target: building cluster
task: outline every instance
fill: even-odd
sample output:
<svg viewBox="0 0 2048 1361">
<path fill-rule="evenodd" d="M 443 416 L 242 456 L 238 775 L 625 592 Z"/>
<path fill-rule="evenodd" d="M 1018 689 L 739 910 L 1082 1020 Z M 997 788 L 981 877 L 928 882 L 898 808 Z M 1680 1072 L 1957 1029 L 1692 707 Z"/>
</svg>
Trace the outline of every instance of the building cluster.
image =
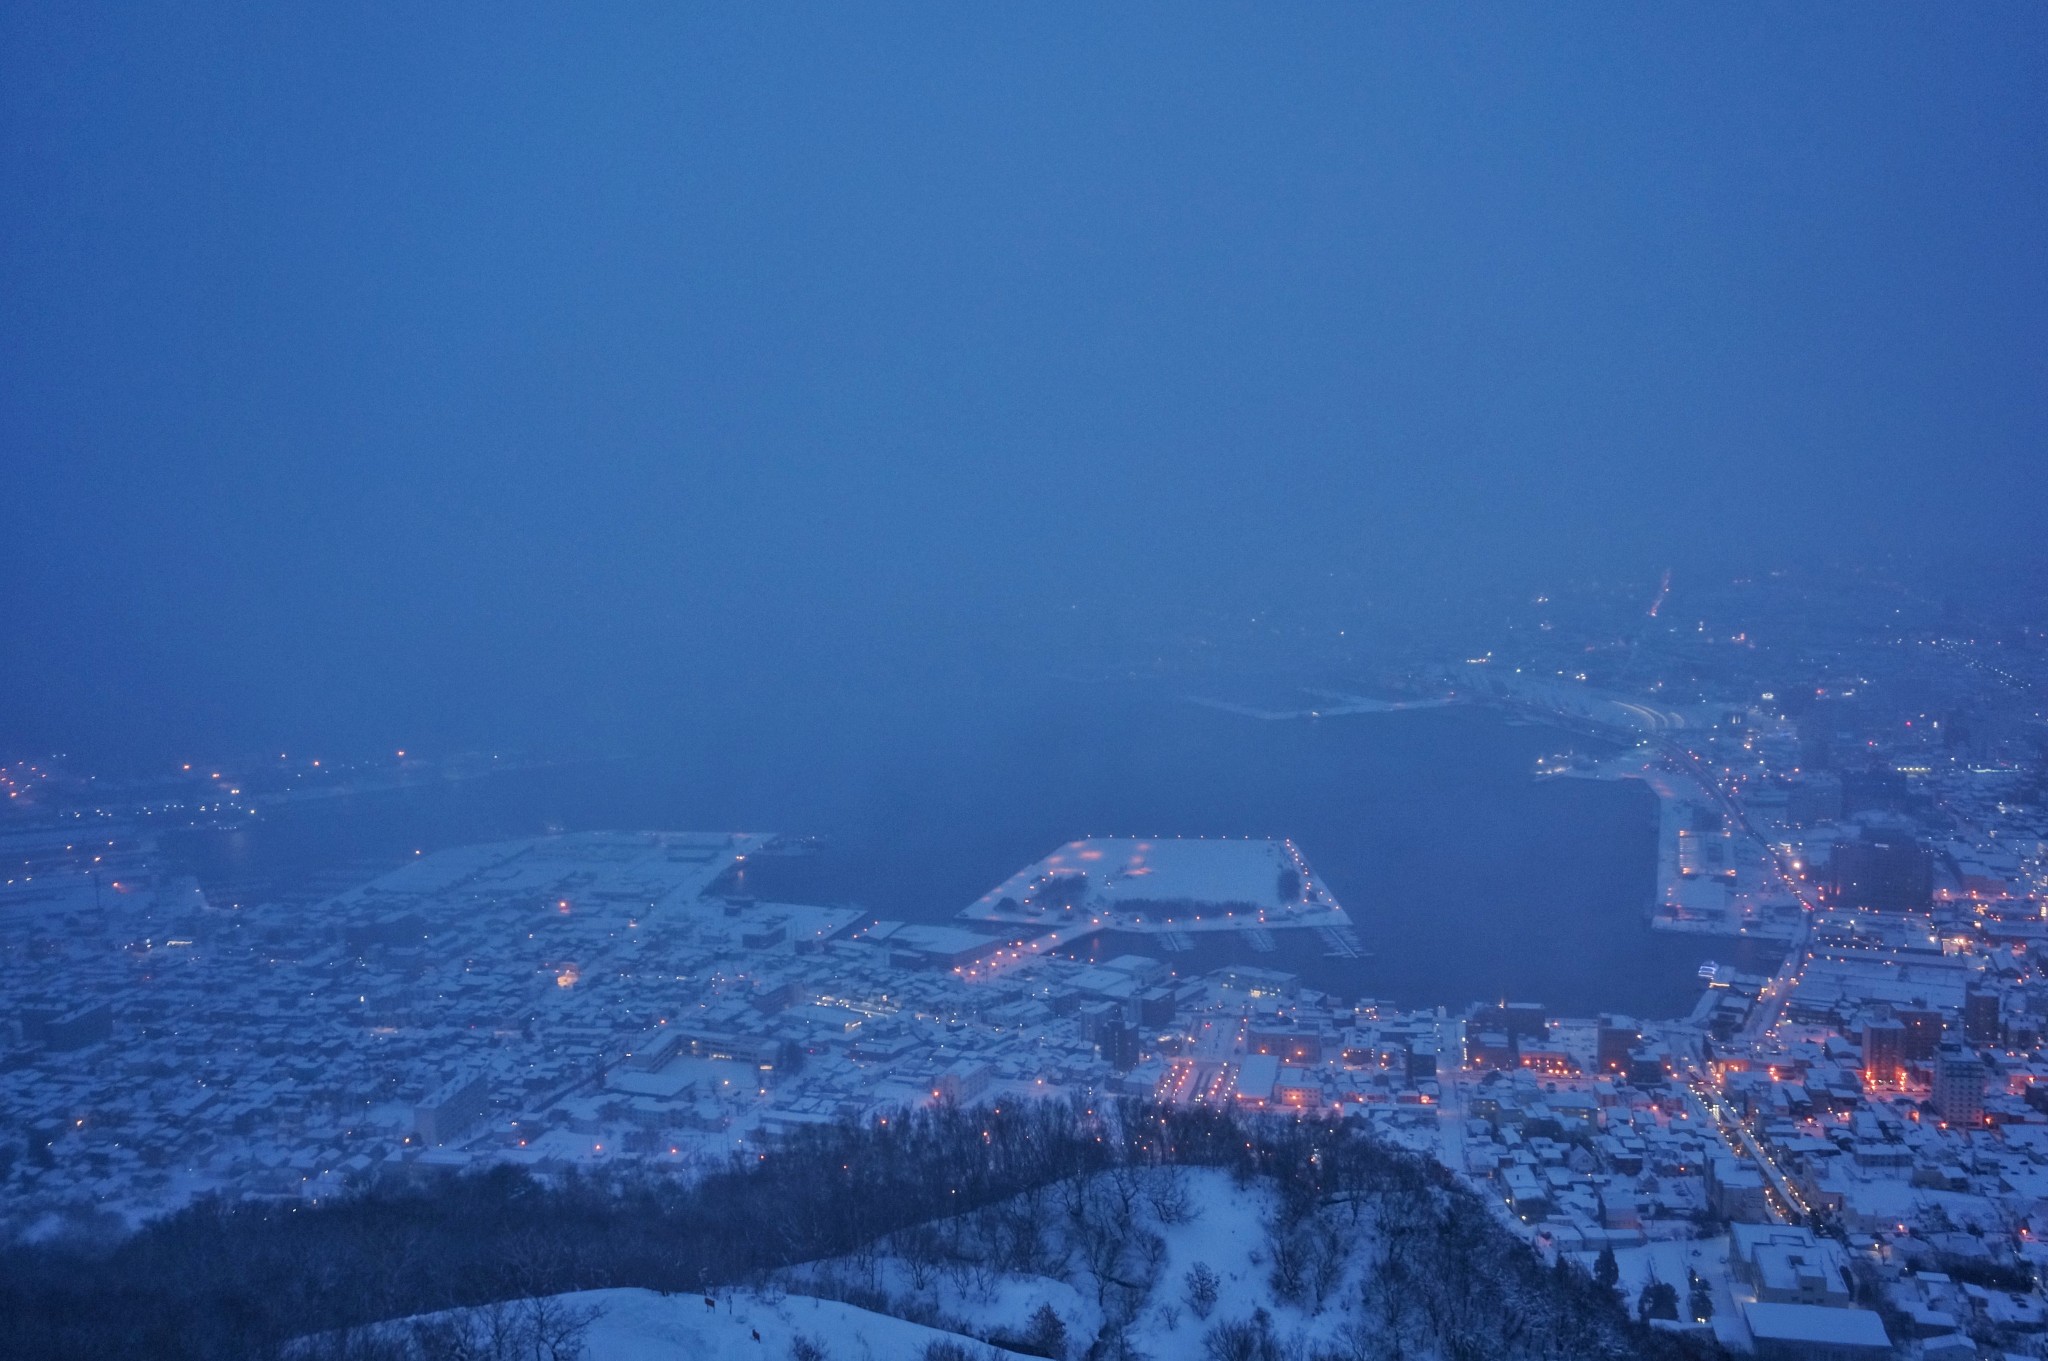
<svg viewBox="0 0 2048 1361">
<path fill-rule="evenodd" d="M 1344 1083 L 1327 1094 L 1358 1105 L 1420 1099 L 1436 1044 L 1298 989 L 1291 978 L 1252 968 L 1188 978 L 1152 955 L 1111 954 L 1085 932 L 1069 932 L 1078 949 L 1019 950 L 1039 938 L 1005 928 L 876 920 L 862 909 L 760 901 L 745 892 L 747 861 L 792 852 L 776 838 L 735 834 L 589 833 L 461 848 L 430 855 L 315 906 L 210 907 L 189 883 L 110 905 L 70 883 L 47 911 L 16 916 L 5 946 L 30 961 L 37 988 L 17 995 L 6 1019 L 0 1126 L 18 1133 L 4 1151 L 4 1207 L 15 1231 L 85 1213 L 146 1217 L 209 1191 L 310 1201 L 352 1186 L 506 1160 L 545 1170 L 634 1158 L 687 1166 L 722 1160 L 802 1123 L 879 1118 L 908 1104 L 1037 1095 L 1150 1092 L 1199 1054 L 1256 1103 L 1314 1107 L 1324 1099 L 1321 1042 Z M 1262 875 L 1286 853 L 1258 841 L 1234 847 Z M 1249 1026 L 1258 1031 L 1240 1064 L 1222 1040 Z M 127 874 L 154 885 L 147 856 L 138 850 Z M 1302 1040 L 1305 1007 L 1328 1012 Z"/>
<path fill-rule="evenodd" d="M 2041 1052 L 2048 993 L 2040 957 L 2048 921 L 2048 739 L 2038 698 L 2048 674 L 2031 646 L 1988 646 L 1934 620 L 1886 619 L 1843 628 L 1748 629 L 1682 621 L 1647 629 L 1625 655 L 1590 646 L 1546 667 L 1543 648 L 1474 659 L 1484 692 L 1579 737 L 1623 738 L 1624 752 L 1551 757 L 1539 774 L 1645 779 L 1662 803 L 1659 878 L 1651 925 L 1715 938 L 1699 1005 L 1686 1019 L 1641 1026 L 1553 1020 L 1534 1007 L 1482 1007 L 1465 1020 L 1464 1065 L 1445 1085 L 1445 1105 L 1465 1113 L 1462 1166 L 1538 1241 L 1593 1263 L 1603 1251 L 1680 1288 L 1680 1326 L 1711 1328 L 1734 1349 L 1787 1357 L 2048 1355 L 2042 1281 L 2048 1065 Z"/>
<path fill-rule="evenodd" d="M 1288 973 L 1242 964 L 1197 974 L 1178 967 L 1203 933 L 1239 932 L 1257 955 L 1283 930 L 1348 959 L 1362 948 L 1348 920 L 1290 842 L 1081 839 L 1024 869 L 948 923 L 881 921 L 857 907 L 764 901 L 748 891 L 748 864 L 801 849 L 767 835 L 592 832 L 444 851 L 314 904 L 218 905 L 161 873 L 140 819 L 47 824 L 0 839 L 0 941 L 14 978 L 0 1032 L 0 1209 L 13 1233 L 107 1212 L 138 1219 L 211 1191 L 299 1200 L 496 1161 L 549 1170 L 625 1161 L 708 1166 L 811 1122 L 878 1120 L 909 1104 L 1116 1093 L 1360 1123 L 1444 1161 L 1536 1246 L 1611 1276 L 1632 1306 L 1677 1296 L 1663 1326 L 1709 1330 L 1736 1351 L 1788 1358 L 2048 1356 L 2048 971 L 2048 735 L 2037 700 L 2048 677 L 2032 645 L 1991 646 L 1940 618 L 1852 592 L 1758 612 L 1740 582 L 1703 617 L 1674 620 L 1668 591 L 1628 625 L 1539 596 L 1502 647 L 1474 652 L 1441 687 L 1556 727 L 1565 751 L 1538 764 L 1540 777 L 1642 779 L 1659 798 L 1658 878 L 1645 920 L 1711 949 L 1697 1005 L 1683 1018 L 1565 1017 L 1537 1004 L 1498 1001 L 1453 1014 L 1322 994 Z M 8 797 L 39 797 L 44 771 L 8 772 Z M 299 797 L 310 775 L 272 772 L 270 797 Z"/>
</svg>

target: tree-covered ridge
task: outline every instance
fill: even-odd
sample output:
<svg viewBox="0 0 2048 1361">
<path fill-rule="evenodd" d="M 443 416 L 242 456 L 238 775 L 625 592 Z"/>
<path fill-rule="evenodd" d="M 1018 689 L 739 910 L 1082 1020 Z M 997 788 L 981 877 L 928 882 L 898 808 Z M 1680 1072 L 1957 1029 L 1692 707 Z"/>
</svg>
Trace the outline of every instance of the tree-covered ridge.
<svg viewBox="0 0 2048 1361">
<path fill-rule="evenodd" d="M 414 1314 L 625 1285 L 679 1292 L 766 1281 L 792 1267 L 869 1251 L 983 1253 L 1003 1269 L 1037 1269 L 1016 1206 L 1036 1206 L 1080 1227 L 1106 1308 L 1098 1355 L 1120 1355 L 1123 1321 L 1159 1282 L 1146 1279 L 1144 1230 L 1132 1196 L 1148 1196 L 1150 1223 L 1188 1211 L 1162 1202 L 1149 1168 L 1215 1168 L 1274 1188 L 1270 1259 L 1273 1296 L 1318 1308 L 1333 1285 L 1332 1256 L 1355 1248 L 1371 1256 L 1361 1274 L 1351 1357 L 1565 1359 L 1686 1356 L 1689 1344 L 1639 1325 L 1583 1270 L 1545 1264 L 1439 1165 L 1342 1125 L 1235 1117 L 1213 1110 L 1027 1102 L 977 1108 L 943 1106 L 904 1112 L 872 1126 L 811 1126 L 712 1175 L 688 1181 L 639 1170 L 542 1180 L 507 1166 L 409 1188 L 380 1189 L 316 1207 L 212 1201 L 164 1219 L 115 1244 L 15 1246 L 0 1257 L 0 1312 L 11 1321 L 0 1348 L 25 1357 L 128 1354 L 190 1359 L 277 1357 L 292 1339 Z M 1216 1319 L 1206 1334 L 1235 1358 L 1281 1357 L 1285 1346 L 1254 1319 Z"/>
</svg>

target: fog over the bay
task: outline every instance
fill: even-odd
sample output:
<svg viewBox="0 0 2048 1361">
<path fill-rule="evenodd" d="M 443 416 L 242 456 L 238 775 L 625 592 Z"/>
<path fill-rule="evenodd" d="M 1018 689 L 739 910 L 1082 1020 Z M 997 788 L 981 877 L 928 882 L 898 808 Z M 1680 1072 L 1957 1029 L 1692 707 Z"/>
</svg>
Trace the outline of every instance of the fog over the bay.
<svg viewBox="0 0 2048 1361">
<path fill-rule="evenodd" d="M 1256 658 L 1227 622 L 1272 616 L 1311 631 L 1424 623 L 1573 580 L 1635 581 L 1894 553 L 1998 559 L 2023 550 L 2042 516 L 2043 30 L 2012 8 L 1760 15 L 1203 9 L 785 12 L 697 9 L 100 11 L 25 5 L 0 23 L 0 503 L 5 742 L 123 759 L 214 746 L 636 742 L 690 713 L 746 724 L 1036 685 L 1045 678 L 1181 664 L 1190 637 Z"/>
<path fill-rule="evenodd" d="M 1455 1361 L 2048 1361 L 2048 8 L 2034 4 L 1232 4 L 85 4 L 0 4 L 0 1355 L 181 1361 Z"/>
</svg>

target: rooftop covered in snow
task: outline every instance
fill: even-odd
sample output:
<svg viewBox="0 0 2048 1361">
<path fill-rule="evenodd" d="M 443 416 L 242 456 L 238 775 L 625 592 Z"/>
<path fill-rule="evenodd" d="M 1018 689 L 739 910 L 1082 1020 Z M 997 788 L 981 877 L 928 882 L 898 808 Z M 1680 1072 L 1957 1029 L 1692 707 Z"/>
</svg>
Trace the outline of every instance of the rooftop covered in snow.
<svg viewBox="0 0 2048 1361">
<path fill-rule="evenodd" d="M 1340 926 L 1348 922 L 1335 900 L 1291 841 L 1247 838 L 1161 837 L 1157 838 L 1090 838 L 1070 842 L 1004 881 L 961 914 L 971 920 L 1081 925 L 1120 929 L 1185 931 L 1297 925 Z"/>
</svg>

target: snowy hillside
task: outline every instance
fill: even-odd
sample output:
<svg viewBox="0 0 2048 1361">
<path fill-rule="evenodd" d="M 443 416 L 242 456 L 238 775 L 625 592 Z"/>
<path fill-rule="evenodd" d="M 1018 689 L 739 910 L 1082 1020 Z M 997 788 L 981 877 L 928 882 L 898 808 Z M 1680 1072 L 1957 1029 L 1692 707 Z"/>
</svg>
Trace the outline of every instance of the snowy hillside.
<svg viewBox="0 0 2048 1361">
<path fill-rule="evenodd" d="M 1036 1103 L 1014 1110 L 932 1108 L 879 1128 L 839 1127 L 788 1141 L 774 1155 L 690 1185 L 546 1187 L 514 1179 L 460 1180 L 433 1190 L 444 1223 L 462 1209 L 465 1233 L 422 1242 L 404 1284 L 413 1310 L 361 1311 L 341 1333 L 323 1333 L 289 1350 L 295 1361 L 453 1361 L 737 1355 L 803 1361 L 892 1356 L 915 1361 L 978 1361 L 1003 1354 L 1103 1361 L 1197 1357 L 1210 1361 L 1465 1361 L 1590 1361 L 1714 1355 L 1711 1339 L 1682 1339 L 1636 1324 L 1587 1271 L 1566 1261 L 1546 1263 L 1438 1164 L 1382 1142 L 1365 1128 L 1130 1105 L 1105 1112 Z M 346 1205 L 331 1215 L 361 1245 L 390 1241 L 388 1223 L 415 1221 L 426 1202 L 397 1200 Z M 424 1314 L 430 1288 L 442 1299 L 502 1300 L 457 1313 Z M 294 1252 L 308 1220 L 273 1225 L 273 1252 Z"/>
<path fill-rule="evenodd" d="M 1281 1197 L 1269 1180 L 1242 1185 L 1223 1169 L 1119 1169 L 895 1236 L 868 1251 L 793 1270 L 785 1276 L 792 1290 L 807 1289 L 987 1338 L 1025 1340 L 1033 1313 L 1049 1305 L 1062 1321 L 1069 1355 L 1087 1354 L 1108 1327 L 1124 1346 L 1153 1358 L 1199 1353 L 1206 1333 L 1216 1325 L 1248 1324 L 1263 1309 L 1266 1329 L 1289 1352 L 1337 1349 L 1347 1327 L 1362 1320 L 1361 1287 L 1376 1237 L 1368 1217 L 1340 1213 L 1274 1236 L 1283 1212 Z M 1214 1281 L 1213 1298 L 1200 1283 L 1206 1277 Z"/>
<path fill-rule="evenodd" d="M 845 1255 L 785 1270 L 756 1288 L 715 1291 L 715 1307 L 697 1293 L 663 1295 L 641 1290 L 592 1291 L 549 1298 L 558 1318 L 596 1307 L 581 1342 L 587 1361 L 642 1361 L 679 1356 L 851 1361 L 891 1358 L 991 1361 L 1018 1356 L 1138 1358 L 1212 1357 L 1220 1361 L 1354 1361 L 1385 1356 L 1591 1357 L 1636 1355 L 1620 1332 L 1577 1317 L 1540 1269 L 1493 1275 L 1490 1289 L 1473 1289 L 1493 1252 L 1532 1266 L 1453 1202 L 1393 1190 L 1303 1200 L 1273 1177 L 1243 1178 L 1221 1168 L 1119 1168 L 1046 1187 L 970 1213 L 921 1224 Z M 1448 1242 L 1461 1249 L 1460 1266 L 1425 1280 L 1415 1267 Z"/>
<path fill-rule="evenodd" d="M 544 1357 L 558 1361 L 579 1355 L 587 1361 L 755 1361 L 810 1357 L 823 1361 L 914 1361 L 928 1355 L 948 1357 L 947 1344 L 960 1348 L 957 1361 L 1020 1361 L 1014 1354 L 911 1322 L 867 1311 L 839 1301 L 748 1290 L 719 1291 L 715 1297 L 612 1288 L 550 1297 L 547 1303 L 571 1327 L 537 1339 L 530 1327 L 522 1332 L 522 1307 L 513 1306 L 509 1325 L 494 1332 L 485 1311 L 467 1311 L 400 1321 L 381 1330 L 388 1345 L 449 1358 Z M 467 1336 L 473 1351 L 433 1350 L 433 1339 Z M 357 1338 L 355 1356 L 372 1356 L 379 1338 Z M 324 1355 L 315 1345 L 309 1355 Z"/>
</svg>

